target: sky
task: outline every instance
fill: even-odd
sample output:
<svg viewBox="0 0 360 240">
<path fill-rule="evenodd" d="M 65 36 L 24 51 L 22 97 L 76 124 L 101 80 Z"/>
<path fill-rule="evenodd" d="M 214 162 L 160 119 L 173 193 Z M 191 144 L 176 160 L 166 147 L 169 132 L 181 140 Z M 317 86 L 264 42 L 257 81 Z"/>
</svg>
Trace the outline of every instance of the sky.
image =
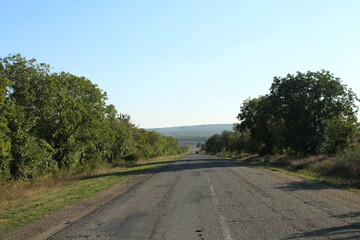
<svg viewBox="0 0 360 240">
<path fill-rule="evenodd" d="M 241 103 L 248 98 L 267 94 L 274 76 L 284 77 L 289 73 L 329 70 L 360 97 L 360 1 L 356 0 L 211 0 L 80 0 L 0 0 L 1 29 L 0 34 L 0 58 L 19 53 L 28 59 L 34 58 L 39 62 L 49 63 L 54 73 L 63 71 L 88 78 L 108 95 L 108 104 L 114 104 L 119 112 L 130 115 L 133 122 L 141 128 L 150 128 L 205 124 L 236 123 Z"/>
</svg>

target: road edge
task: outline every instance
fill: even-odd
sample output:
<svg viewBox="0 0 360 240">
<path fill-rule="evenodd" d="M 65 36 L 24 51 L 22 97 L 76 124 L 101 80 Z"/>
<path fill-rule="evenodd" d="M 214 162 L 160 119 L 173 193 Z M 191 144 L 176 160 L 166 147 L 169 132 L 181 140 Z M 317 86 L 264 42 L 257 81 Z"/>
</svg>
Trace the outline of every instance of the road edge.
<svg viewBox="0 0 360 240">
<path fill-rule="evenodd" d="M 152 172 L 146 171 L 143 173 L 126 179 L 112 187 L 109 188 L 93 196 L 49 214 L 39 220 L 4 234 L 0 235 L 0 240 L 20 240 L 18 239 L 27 240 L 43 240 L 66 228 L 71 224 L 79 220 L 98 209 L 100 207 L 109 203 L 115 199 L 121 196 L 163 169 L 172 164 L 171 162 L 159 165 L 153 168 L 151 168 Z M 174 162 L 179 159 L 175 159 Z"/>
</svg>

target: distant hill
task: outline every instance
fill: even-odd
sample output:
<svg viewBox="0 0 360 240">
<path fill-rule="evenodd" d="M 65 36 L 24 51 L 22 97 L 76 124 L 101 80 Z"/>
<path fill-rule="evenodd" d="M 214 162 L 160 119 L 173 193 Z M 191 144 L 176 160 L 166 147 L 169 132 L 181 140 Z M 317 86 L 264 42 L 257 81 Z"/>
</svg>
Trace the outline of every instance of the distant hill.
<svg viewBox="0 0 360 240">
<path fill-rule="evenodd" d="M 178 142 L 180 146 L 191 144 L 205 143 L 206 140 L 212 135 L 220 133 L 224 131 L 229 131 L 233 130 L 233 124 L 209 124 L 207 125 L 182 126 L 176 127 L 158 128 L 146 129 L 161 133 L 162 135 L 174 137 Z"/>
<path fill-rule="evenodd" d="M 214 134 L 220 133 L 223 131 L 231 131 L 233 128 L 233 124 L 210 124 L 206 125 L 202 125 L 186 126 L 173 127 L 159 128 L 155 128 L 149 129 L 147 130 L 152 130 L 160 133 L 167 136 L 177 137 L 178 136 L 210 136 Z"/>
</svg>

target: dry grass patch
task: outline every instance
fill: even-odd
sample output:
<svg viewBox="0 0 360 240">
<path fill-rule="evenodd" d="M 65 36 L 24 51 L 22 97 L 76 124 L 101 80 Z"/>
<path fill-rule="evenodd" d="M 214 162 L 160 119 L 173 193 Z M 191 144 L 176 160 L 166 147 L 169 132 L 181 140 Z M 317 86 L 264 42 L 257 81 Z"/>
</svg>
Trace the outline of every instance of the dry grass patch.
<svg viewBox="0 0 360 240">
<path fill-rule="evenodd" d="M 28 182 L 14 181 L 0 186 L 0 234 L 7 232 L 35 221 L 48 214 L 86 198 L 90 197 L 120 182 L 129 177 L 142 173 L 146 170 L 154 167 L 165 162 L 172 161 L 186 154 L 167 157 L 164 157 L 148 160 L 139 161 L 136 165 L 104 169 L 89 174 L 79 173 L 63 173 L 56 176 L 44 176 Z"/>
<path fill-rule="evenodd" d="M 254 164 L 270 169 L 289 173 L 312 180 L 329 184 L 340 188 L 353 189 L 360 189 L 360 146 L 355 146 L 355 147 L 343 153 L 333 157 L 325 156 L 297 156 L 275 155 L 264 156 L 254 155 L 236 155 L 234 158 L 245 163 Z"/>
</svg>

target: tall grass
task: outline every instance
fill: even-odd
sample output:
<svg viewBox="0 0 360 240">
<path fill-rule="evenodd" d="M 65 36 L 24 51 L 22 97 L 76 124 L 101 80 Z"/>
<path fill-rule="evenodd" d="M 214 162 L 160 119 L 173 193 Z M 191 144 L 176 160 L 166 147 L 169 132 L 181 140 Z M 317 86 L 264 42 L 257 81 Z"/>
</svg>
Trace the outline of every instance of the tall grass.
<svg viewBox="0 0 360 240">
<path fill-rule="evenodd" d="M 316 156 L 297 156 L 275 155 L 262 156 L 256 155 L 248 155 L 244 154 L 240 155 L 234 155 L 229 153 L 225 153 L 221 156 L 231 157 L 247 163 L 260 165 L 266 167 L 274 169 L 281 169 L 295 173 L 305 177 L 307 176 L 313 179 L 328 183 L 340 187 L 360 189 L 360 144 L 358 144 L 340 154 L 331 157 L 322 155 Z"/>
<path fill-rule="evenodd" d="M 343 153 L 336 156 L 328 161 L 328 163 L 322 166 L 327 174 L 334 175 L 336 175 L 347 178 L 354 178 L 359 180 L 360 182 L 360 145 L 357 145 L 347 150 Z M 360 187 L 360 183 L 359 181 L 359 185 Z"/>
</svg>

